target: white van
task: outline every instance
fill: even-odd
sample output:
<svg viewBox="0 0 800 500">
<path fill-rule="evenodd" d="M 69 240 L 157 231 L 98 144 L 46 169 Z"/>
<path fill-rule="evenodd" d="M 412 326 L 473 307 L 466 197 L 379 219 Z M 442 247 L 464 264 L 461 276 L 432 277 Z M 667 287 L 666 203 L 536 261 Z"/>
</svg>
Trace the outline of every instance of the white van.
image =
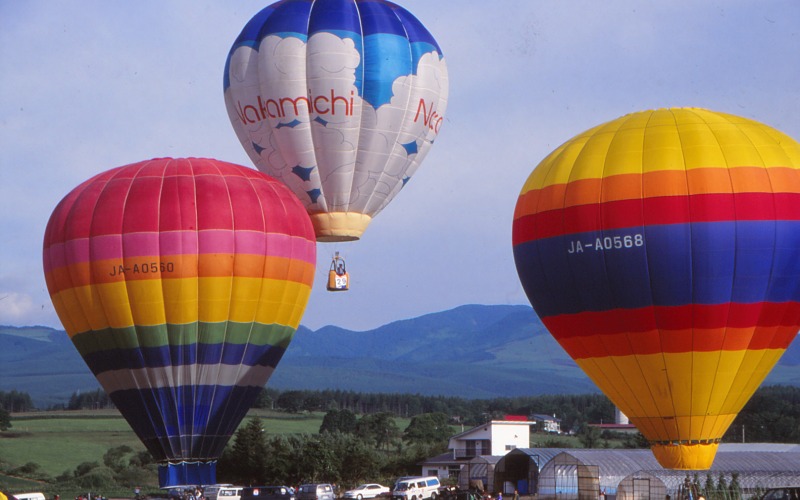
<svg viewBox="0 0 800 500">
<path fill-rule="evenodd" d="M 208 500 L 216 500 L 218 493 L 221 488 L 228 487 L 232 487 L 232 484 L 215 484 L 211 485 L 203 486 L 203 493 L 204 497 Z"/>
<path fill-rule="evenodd" d="M 420 477 L 404 478 L 396 482 L 392 494 L 392 500 L 422 500 L 427 499 L 436 500 L 439 493 L 440 483 L 438 478 L 434 476 L 428 476 L 426 477 Z"/>
<path fill-rule="evenodd" d="M 219 488 L 216 495 L 216 500 L 241 500 L 242 486 L 224 486 Z"/>
<path fill-rule="evenodd" d="M 40 492 L 35 492 L 31 493 L 14 494 L 14 497 L 18 500 L 45 500 L 44 494 Z"/>
</svg>

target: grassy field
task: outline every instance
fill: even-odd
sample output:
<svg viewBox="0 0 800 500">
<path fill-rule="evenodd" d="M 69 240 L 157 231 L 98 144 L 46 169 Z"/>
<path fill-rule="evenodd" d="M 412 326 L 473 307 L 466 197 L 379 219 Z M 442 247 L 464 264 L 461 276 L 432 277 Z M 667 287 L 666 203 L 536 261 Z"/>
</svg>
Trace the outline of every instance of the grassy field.
<svg viewBox="0 0 800 500">
<path fill-rule="evenodd" d="M 56 476 L 68 470 L 72 472 L 79 463 L 97 461 L 102 463 L 103 454 L 110 448 L 126 444 L 138 450 L 144 449 L 127 423 L 117 412 L 104 412 L 89 413 L 85 412 L 74 412 L 77 414 L 58 417 L 44 413 L 37 416 L 29 414 L 22 417 L 12 416 L 12 428 L 4 433 L 0 433 L 0 457 L 13 466 L 20 466 L 30 462 L 38 463 L 41 471 L 52 476 Z"/>
<path fill-rule="evenodd" d="M 97 462 L 102 464 L 104 454 L 111 448 L 127 444 L 136 451 L 145 449 L 125 420 L 116 410 L 41 412 L 21 414 L 12 414 L 12 428 L 0 434 L 0 461 L 6 471 L 32 462 L 38 464 L 40 473 L 52 477 L 74 471 L 77 466 L 85 462 Z M 316 434 L 321 426 L 324 413 L 289 414 L 267 410 L 251 410 L 247 417 L 260 417 L 268 434 L 277 435 L 300 434 Z M 49 497 L 58 491 L 64 499 L 73 498 L 79 491 L 66 491 L 55 485 L 47 485 L 6 476 L 0 473 L 0 490 L 21 491 L 43 491 Z M 532 435 L 531 446 L 540 446 L 552 439 L 552 435 Z M 558 440 L 573 446 L 580 446 L 576 437 L 558 436 Z M 401 431 L 406 429 L 411 420 L 398 418 L 395 423 Z M 107 492 L 117 498 L 131 496 L 129 491 Z M 246 418 L 241 425 L 248 423 Z"/>
<path fill-rule="evenodd" d="M 122 416 L 115 410 L 98 410 L 92 411 L 41 412 L 12 415 L 12 429 L 0 433 L 0 460 L 13 466 L 21 466 L 30 462 L 38 463 L 41 471 L 51 476 L 57 476 L 66 471 L 70 471 L 83 462 L 102 462 L 103 456 L 109 448 L 125 445 L 137 450 L 145 449 Z M 259 416 L 268 434 L 317 434 L 325 414 L 315 413 L 294 415 L 268 410 L 251 410 L 247 417 Z M 410 419 L 396 419 L 398 428 L 405 430 Z M 6 483 L 0 475 L 0 485 Z M 248 423 L 246 418 L 241 425 Z"/>
</svg>

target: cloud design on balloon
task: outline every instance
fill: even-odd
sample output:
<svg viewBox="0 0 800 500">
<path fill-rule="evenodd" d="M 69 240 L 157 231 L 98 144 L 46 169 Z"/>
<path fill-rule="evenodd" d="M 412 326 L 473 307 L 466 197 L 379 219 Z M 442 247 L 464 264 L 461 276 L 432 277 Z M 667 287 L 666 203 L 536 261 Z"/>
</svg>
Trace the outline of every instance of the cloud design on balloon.
<svg viewBox="0 0 800 500">
<path fill-rule="evenodd" d="M 326 32 L 321 32 L 309 37 L 308 42 L 293 36 L 270 35 L 263 39 L 257 51 L 246 45 L 239 46 L 230 56 L 229 65 L 230 88 L 226 89 L 226 104 L 239 138 L 258 167 L 288 184 L 308 207 L 329 211 L 357 211 L 373 215 L 378 213 L 407 182 L 429 150 L 441 123 L 447 101 L 448 77 L 444 59 L 433 49 L 421 56 L 415 72 L 380 84 L 385 87 L 370 94 L 392 96 L 376 109 L 359 93 L 364 82 L 359 78 L 363 62 L 359 49 L 360 41 Z M 389 39 L 397 35 L 381 34 Z"/>
</svg>

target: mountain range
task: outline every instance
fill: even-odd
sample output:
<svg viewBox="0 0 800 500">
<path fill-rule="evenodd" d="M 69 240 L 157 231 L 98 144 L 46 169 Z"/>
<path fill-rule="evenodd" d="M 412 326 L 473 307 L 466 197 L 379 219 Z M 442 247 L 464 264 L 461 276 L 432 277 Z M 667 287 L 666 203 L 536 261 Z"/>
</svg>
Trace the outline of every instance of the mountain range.
<svg viewBox="0 0 800 500">
<path fill-rule="evenodd" d="M 547 331 L 529 305 L 466 305 L 454 309 L 390 323 L 369 331 L 353 331 L 330 325 L 314 331 L 301 326 L 268 384 L 271 388 L 316 390 L 331 389 L 370 393 L 403 393 L 479 398 L 591 393 L 599 391 Z M 0 391 L 16 390 L 30 394 L 35 404 L 42 408 L 67 402 L 71 394 L 100 387 L 63 331 L 41 326 L 27 327 L 0 326 Z M 800 341 L 794 341 L 764 382 L 768 385 L 780 384 L 800 386 Z"/>
</svg>

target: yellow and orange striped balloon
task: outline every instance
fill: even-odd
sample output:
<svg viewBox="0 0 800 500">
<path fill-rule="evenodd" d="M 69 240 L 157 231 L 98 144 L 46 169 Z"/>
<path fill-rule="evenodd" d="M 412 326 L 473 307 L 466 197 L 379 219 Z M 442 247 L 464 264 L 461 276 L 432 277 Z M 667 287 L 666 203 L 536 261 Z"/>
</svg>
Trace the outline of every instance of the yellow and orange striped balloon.
<svg viewBox="0 0 800 500">
<path fill-rule="evenodd" d="M 707 469 L 726 430 L 794 338 L 800 325 L 800 145 L 788 136 L 756 121 L 702 109 L 678 108 L 632 113 L 589 130 L 564 143 L 537 166 L 521 190 L 514 215 L 513 248 L 519 276 L 533 307 L 551 333 L 597 385 L 624 412 L 650 442 L 658 461 L 666 468 Z"/>
<path fill-rule="evenodd" d="M 79 185 L 58 204 L 49 221 L 44 240 L 44 270 L 49 293 L 68 335 L 109 396 L 160 465 L 160 484 L 215 484 L 215 461 L 275 369 L 299 324 L 312 287 L 316 256 L 314 231 L 304 207 L 288 189 L 279 182 L 252 169 L 216 160 L 161 158 L 109 170 Z"/>
</svg>

